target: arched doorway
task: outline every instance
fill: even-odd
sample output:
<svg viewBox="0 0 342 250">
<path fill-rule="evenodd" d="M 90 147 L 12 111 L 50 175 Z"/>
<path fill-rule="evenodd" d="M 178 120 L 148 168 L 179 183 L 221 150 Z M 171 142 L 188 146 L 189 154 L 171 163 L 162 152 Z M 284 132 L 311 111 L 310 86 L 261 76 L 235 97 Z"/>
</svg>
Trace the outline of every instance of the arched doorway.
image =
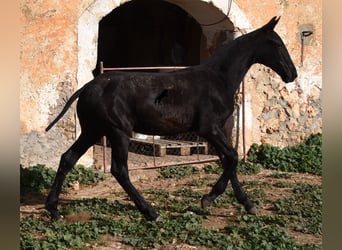
<svg viewBox="0 0 342 250">
<path fill-rule="evenodd" d="M 84 10 L 78 21 L 78 56 L 77 79 L 78 89 L 96 76 L 99 61 L 104 61 L 104 67 L 151 66 L 180 65 L 191 65 L 198 64 L 206 60 L 223 42 L 232 37 L 235 26 L 243 30 L 250 30 L 251 28 L 247 18 L 233 1 L 229 13 L 229 2 L 218 0 L 200 0 L 196 1 L 180 0 L 166 0 L 162 1 L 150 0 L 122 0 L 118 1 L 106 0 L 96 0 Z M 112 38 L 102 40 L 112 33 L 121 35 L 116 37 L 127 38 L 120 41 L 110 42 Z M 151 16 L 150 12 L 156 8 L 158 13 L 154 18 L 145 18 Z M 76 122 L 76 135 L 80 132 L 79 124 Z M 133 27 L 135 31 L 135 37 L 129 30 Z M 113 25 L 114 20 L 118 18 L 120 22 Z M 90 151 L 84 158 L 92 157 Z M 158 28 L 157 35 L 150 35 Z M 154 51 L 162 52 L 158 57 Z M 134 43 L 136 48 L 127 45 Z M 134 4 L 138 4 L 141 8 L 136 8 Z M 113 27 L 122 31 L 113 31 Z M 146 26 L 140 26 L 140 21 Z M 118 51 L 120 47 L 126 50 Z M 141 54 L 137 57 L 138 49 Z M 228 12 L 228 18 L 224 18 Z M 148 45 L 142 48 L 142 44 Z M 217 23 L 218 20 L 224 21 Z M 213 25 L 206 24 L 218 23 Z M 125 40 L 127 44 L 123 44 Z"/>
<path fill-rule="evenodd" d="M 78 52 L 77 83 L 79 89 L 94 77 L 93 72 L 98 63 L 98 51 L 99 33 L 101 28 L 99 23 L 109 15 L 127 4 L 126 8 L 130 8 L 130 3 L 140 4 L 137 2 L 142 2 L 141 5 L 150 3 L 162 5 L 171 9 L 177 9 L 173 11 L 167 9 L 168 13 L 178 13 L 183 12 L 182 17 L 184 28 L 187 20 L 191 19 L 196 23 L 200 24 L 202 32 L 199 43 L 200 45 L 200 62 L 206 60 L 216 49 L 222 43 L 222 38 L 227 37 L 227 34 L 234 31 L 234 26 L 244 30 L 250 30 L 251 27 L 245 15 L 234 2 L 232 2 L 228 18 L 221 22 L 214 25 L 202 25 L 215 22 L 222 19 L 228 12 L 230 6 L 227 2 L 220 0 L 200 0 L 196 1 L 180 0 L 170 0 L 160 1 L 152 0 L 148 1 L 126 0 L 115 1 L 109 0 L 96 0 L 84 9 L 78 21 Z M 186 45 L 197 46 L 190 43 L 196 38 L 192 33 L 186 36 L 188 40 Z M 188 65 L 194 64 L 192 62 L 198 60 L 193 57 Z M 126 18 L 131 19 L 133 15 L 126 15 Z M 164 12 L 160 12 L 159 15 L 165 16 Z M 144 12 L 150 12 L 149 8 Z M 142 19 L 136 19 L 138 23 Z M 195 47 L 191 51 L 198 50 Z M 171 17 L 165 17 L 166 20 Z M 153 25 L 157 22 L 154 20 Z M 186 14 L 188 17 L 183 16 Z"/>
<path fill-rule="evenodd" d="M 200 63 L 200 57 L 201 37 L 203 36 L 201 27 L 196 20 L 181 8 L 176 5 L 164 1 L 150 0 L 133 0 L 116 8 L 102 19 L 99 23 L 99 31 L 97 51 L 97 61 L 96 68 L 93 72 L 94 76 L 99 74 L 99 62 L 102 61 L 105 67 L 131 67 L 154 66 L 169 66 L 176 65 L 180 66 L 195 65 Z"/>
</svg>

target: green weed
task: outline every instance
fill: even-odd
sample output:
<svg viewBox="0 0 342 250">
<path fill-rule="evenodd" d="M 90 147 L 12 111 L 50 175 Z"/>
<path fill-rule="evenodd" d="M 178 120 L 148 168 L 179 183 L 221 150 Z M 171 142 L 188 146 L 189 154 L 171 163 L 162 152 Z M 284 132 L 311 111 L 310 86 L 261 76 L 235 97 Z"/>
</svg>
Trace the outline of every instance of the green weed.
<svg viewBox="0 0 342 250">
<path fill-rule="evenodd" d="M 101 198 L 83 199 L 68 202 L 62 205 L 60 209 L 65 218 L 59 221 L 53 222 L 47 220 L 46 214 L 23 217 L 20 221 L 20 249 L 91 249 L 92 244 L 99 241 L 101 236 L 109 234 L 120 239 L 122 243 L 138 249 L 147 249 L 162 248 L 168 245 L 186 244 L 212 249 L 232 249 L 236 250 L 249 249 L 281 249 L 317 250 L 322 248 L 321 244 L 309 244 L 303 245 L 296 241 L 288 232 L 289 230 L 304 234 L 322 235 L 322 189 L 320 185 L 312 185 L 301 183 L 294 184 L 280 181 L 273 184 L 265 181 L 246 180 L 241 183 L 244 187 L 250 198 L 256 205 L 269 204 L 273 206 L 267 215 L 261 215 L 255 216 L 247 215 L 243 208 L 236 200 L 230 186 L 223 194 L 217 198 L 212 206 L 206 209 L 200 208 L 200 200 L 203 194 L 203 190 L 208 188 L 208 183 L 215 182 L 217 176 L 209 176 L 200 181 L 195 181 L 201 171 L 207 174 L 219 175 L 223 172 L 220 164 L 212 163 L 205 166 L 202 170 L 192 166 L 166 167 L 161 169 L 160 177 L 180 179 L 196 175 L 186 186 L 175 190 L 157 189 L 142 190 L 142 194 L 149 200 L 153 202 L 154 209 L 161 215 L 162 222 L 149 222 L 139 212 L 132 202 L 118 201 Z M 295 174 L 287 172 L 307 172 L 321 175 L 321 138 L 319 134 L 309 138 L 301 145 L 281 149 L 267 145 L 255 146 L 250 149 L 248 162 L 239 162 L 239 173 L 250 174 L 258 173 L 262 167 L 274 169 L 285 172 L 277 172 L 269 177 L 287 179 Z M 30 193 L 39 193 L 50 187 L 55 175 L 55 171 L 40 165 L 25 169 L 20 167 L 21 194 Z M 92 169 L 83 169 L 77 166 L 69 175 L 65 183 L 77 180 L 81 183 L 89 185 L 103 180 L 104 175 Z M 203 226 L 214 217 L 210 211 L 234 206 L 241 207 L 241 211 L 234 215 L 223 217 L 226 222 L 226 226 L 220 228 Z M 274 201 L 267 197 L 269 190 L 285 187 L 287 187 L 286 197 Z M 82 220 L 68 221 L 68 218 L 82 214 L 88 215 Z"/>
<path fill-rule="evenodd" d="M 274 210 L 279 214 L 288 216 L 293 222 L 293 229 L 298 232 L 314 234 L 322 234 L 322 188 L 316 185 L 302 184 L 297 184 L 297 186 L 293 188 L 291 196 L 277 201 L 274 204 Z"/>
<path fill-rule="evenodd" d="M 20 192 L 21 196 L 30 193 L 40 193 L 47 189 L 51 187 L 56 174 L 56 171 L 43 165 L 38 165 L 26 168 L 20 166 Z M 103 173 L 96 170 L 92 167 L 87 168 L 82 165 L 77 165 L 69 172 L 64 182 L 63 188 L 65 189 L 70 182 L 78 181 L 80 184 L 87 185 L 92 185 L 104 180 L 105 176 Z"/>
<path fill-rule="evenodd" d="M 197 167 L 191 166 L 165 166 L 167 167 L 162 167 L 160 170 L 160 174 L 162 178 L 176 178 L 178 179 L 186 177 L 199 173 L 199 169 Z"/>
<path fill-rule="evenodd" d="M 281 171 L 294 172 L 309 173 L 317 175 L 322 175 L 322 134 L 315 134 L 310 136 L 304 141 L 300 144 L 296 146 L 286 147 L 282 149 L 268 144 L 261 144 L 259 147 L 257 144 L 253 144 L 250 149 L 248 153 L 248 161 L 261 164 L 264 168 L 276 170 Z"/>
</svg>

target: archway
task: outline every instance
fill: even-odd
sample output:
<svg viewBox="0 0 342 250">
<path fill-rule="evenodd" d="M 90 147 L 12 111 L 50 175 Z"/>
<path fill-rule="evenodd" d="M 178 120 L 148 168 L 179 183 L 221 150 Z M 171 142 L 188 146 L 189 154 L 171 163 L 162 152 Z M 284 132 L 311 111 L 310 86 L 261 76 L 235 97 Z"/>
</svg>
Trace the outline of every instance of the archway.
<svg viewBox="0 0 342 250">
<path fill-rule="evenodd" d="M 215 0 L 191 1 L 167 0 L 162 2 L 171 4 L 168 6 L 175 8 L 179 8 L 190 15 L 197 23 L 202 24 L 214 23 L 222 18 L 229 12 L 228 18 L 217 24 L 208 26 L 206 25 L 202 26 L 202 33 L 200 45 L 200 62 L 204 61 L 209 56 L 228 34 L 233 32 L 235 27 L 244 30 L 250 30 L 251 26 L 244 14 L 233 1 L 230 6 L 229 1 Z M 99 33 L 99 23 L 103 18 L 115 10 L 131 2 L 127 0 L 114 1 L 110 0 L 95 0 L 92 4 L 85 9 L 81 15 L 78 22 L 78 56 L 77 79 L 78 88 L 82 86 L 93 78 L 93 71 L 97 64 L 97 53 Z"/>
<path fill-rule="evenodd" d="M 233 35 L 235 27 L 241 30 L 250 30 L 251 26 L 244 14 L 234 2 L 228 0 L 224 2 L 220 0 L 186 1 L 172 0 L 158 1 L 152 0 L 148 1 L 126 0 L 115 1 L 109 0 L 95 0 L 91 5 L 87 7 L 80 17 L 78 24 L 78 56 L 77 83 L 79 88 L 95 77 L 93 73 L 102 57 L 104 61 L 107 61 L 106 54 L 110 55 L 112 48 L 119 48 L 122 41 L 138 43 L 146 45 L 147 41 L 139 42 L 139 30 L 142 13 L 136 13 L 140 18 L 135 18 L 133 25 L 135 29 L 135 37 L 131 35 L 127 35 L 128 38 L 121 41 L 115 41 L 115 46 L 105 46 L 98 51 L 98 47 L 103 46 L 102 40 L 102 34 L 107 32 L 102 24 L 113 22 L 112 15 L 117 12 L 122 8 L 126 8 L 134 12 L 140 8 L 134 8 L 134 4 L 142 4 L 146 13 L 157 8 L 147 3 L 159 4 L 159 18 L 144 22 L 151 30 L 142 29 L 147 33 L 157 29 L 163 30 L 168 32 L 161 32 L 164 36 L 151 36 L 154 40 L 148 45 L 149 49 L 148 53 L 133 57 L 128 48 L 130 46 L 124 45 L 129 60 L 123 60 L 126 54 L 119 51 L 114 51 L 114 55 L 118 55 L 119 60 L 114 59 L 110 56 L 108 63 L 105 62 L 105 67 L 116 66 L 137 66 L 190 65 L 197 64 L 205 60 L 220 46 L 222 42 L 228 39 L 233 39 Z M 126 20 L 126 26 L 119 32 L 128 32 L 132 24 L 131 20 Z M 182 26 L 181 35 L 177 35 L 173 28 Z M 152 52 L 152 48 L 164 52 L 158 57 L 155 52 Z M 126 14 L 118 20 L 124 20 L 133 16 Z M 196 33 L 193 37 L 186 33 L 190 30 Z M 80 132 L 78 122 L 76 128 L 76 134 Z M 140 47 L 140 53 L 145 53 L 144 47 Z M 171 15 L 176 15 L 179 19 L 174 19 Z M 171 14 L 165 15 L 164 10 Z M 229 13 L 228 18 L 224 18 L 227 13 Z M 166 27 L 170 28 L 171 32 L 164 28 Z M 173 22 L 179 23 L 171 25 L 169 24 Z M 145 61 L 140 61 L 141 58 L 146 59 Z M 159 42 L 157 47 L 155 41 Z M 163 25 L 159 24 L 163 20 Z M 150 37 L 145 34 L 145 38 Z M 216 23 L 219 20 L 224 21 Z M 214 25 L 206 25 L 215 23 Z M 178 24 L 182 21 L 181 25 Z"/>
<path fill-rule="evenodd" d="M 99 62 L 103 61 L 105 67 L 133 67 L 150 66 L 195 65 L 200 63 L 200 57 L 201 37 L 203 36 L 201 27 L 197 21 L 185 11 L 176 5 L 164 1 L 152 0 L 133 0 L 116 8 L 99 22 L 99 31 L 97 51 L 97 67 L 93 72 L 94 76 L 99 74 Z"/>
</svg>

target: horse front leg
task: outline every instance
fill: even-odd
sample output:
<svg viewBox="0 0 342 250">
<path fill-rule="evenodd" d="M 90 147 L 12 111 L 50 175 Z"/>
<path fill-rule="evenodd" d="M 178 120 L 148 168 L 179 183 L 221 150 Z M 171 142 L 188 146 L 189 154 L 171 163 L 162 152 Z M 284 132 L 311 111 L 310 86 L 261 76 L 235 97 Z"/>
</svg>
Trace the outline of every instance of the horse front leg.
<svg viewBox="0 0 342 250">
<path fill-rule="evenodd" d="M 252 214 L 256 214 L 256 210 L 253 203 L 249 199 L 242 187 L 238 179 L 236 172 L 238 161 L 238 155 L 236 151 L 229 143 L 222 129 L 215 128 L 212 133 L 204 137 L 216 148 L 216 149 L 220 158 L 223 169 L 223 173 L 213 187 L 210 193 L 204 195 L 201 201 L 202 208 L 209 206 L 216 198 L 224 192 L 230 179 L 231 181 L 235 196 L 239 203 L 243 204 L 245 208 L 248 212 Z"/>
</svg>

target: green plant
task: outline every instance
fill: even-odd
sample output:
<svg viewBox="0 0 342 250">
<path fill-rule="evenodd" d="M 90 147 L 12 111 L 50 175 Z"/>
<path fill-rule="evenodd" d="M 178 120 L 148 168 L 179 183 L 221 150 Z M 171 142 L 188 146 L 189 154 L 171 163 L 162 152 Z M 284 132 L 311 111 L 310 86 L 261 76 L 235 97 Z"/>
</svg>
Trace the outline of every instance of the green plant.
<svg viewBox="0 0 342 250">
<path fill-rule="evenodd" d="M 258 163 L 254 163 L 246 161 L 239 161 L 238 164 L 237 169 L 237 173 L 242 174 L 250 175 L 259 173 L 261 171 L 262 167 L 262 165 Z"/>
<path fill-rule="evenodd" d="M 199 169 L 197 167 L 191 166 L 165 166 L 167 167 L 162 167 L 160 170 L 160 175 L 164 178 L 176 178 L 178 179 L 193 175 L 199 173 Z"/>
<path fill-rule="evenodd" d="M 272 216 L 256 216 L 244 215 L 237 221 L 241 224 L 240 228 L 233 225 L 228 225 L 225 229 L 227 233 L 230 237 L 234 244 L 231 249 L 296 249 L 300 249 L 300 245 L 298 245 L 286 231 L 282 228 L 286 223 L 286 218 L 282 217 L 280 218 Z"/>
<path fill-rule="evenodd" d="M 72 182 L 77 181 L 81 184 L 86 185 L 92 185 L 104 180 L 105 179 L 105 175 L 104 173 L 97 170 L 92 166 L 90 167 L 86 167 L 82 165 L 76 165 L 67 175 L 65 183 L 69 183 Z"/>
<path fill-rule="evenodd" d="M 286 179 L 290 179 L 293 175 L 293 174 L 286 172 L 281 172 L 277 171 L 273 173 L 269 175 L 269 176 L 273 178 Z"/>
<path fill-rule="evenodd" d="M 20 225 L 20 249 L 71 249 L 69 248 L 78 249 L 84 249 L 85 243 L 98 238 L 101 232 L 103 234 L 103 228 L 99 228 L 96 221 L 78 222 L 67 224 L 60 222 L 50 223 L 52 222 L 45 222 L 40 219 L 32 217 L 27 217 L 22 219 Z"/>
<path fill-rule="evenodd" d="M 206 186 L 211 185 L 214 180 L 208 176 L 203 176 L 205 177 L 197 178 L 193 178 L 191 182 L 188 183 L 189 186 L 195 186 L 199 187 L 202 186 Z"/>
<path fill-rule="evenodd" d="M 54 222 L 48 221 L 46 213 L 36 214 L 20 218 L 20 249 L 91 249 L 94 242 L 103 244 L 101 236 L 110 234 L 122 243 L 135 249 L 161 249 L 186 244 L 211 249 L 232 249 L 236 250 L 253 249 L 281 249 L 317 250 L 322 248 L 321 244 L 301 244 L 293 237 L 289 233 L 307 234 L 318 238 L 322 235 L 322 186 L 281 180 L 291 178 L 296 173 L 280 172 L 275 172 L 267 177 L 280 178 L 278 182 L 268 182 L 269 178 L 255 179 L 247 176 L 241 183 L 252 201 L 259 207 L 268 207 L 267 212 L 257 216 L 248 215 L 244 209 L 237 201 L 230 184 L 225 192 L 216 199 L 212 206 L 202 210 L 200 203 L 201 196 L 209 190 L 208 183 L 214 183 L 222 172 L 220 164 L 215 163 L 204 166 L 203 170 L 190 166 L 184 166 L 164 168 L 160 171 L 163 178 L 188 178 L 179 182 L 182 186 L 169 189 L 158 188 L 144 189 L 140 190 L 146 199 L 153 202 L 153 206 L 156 212 L 161 215 L 162 222 L 151 222 L 146 220 L 131 201 L 119 201 L 102 198 L 83 199 L 69 201 L 59 207 L 64 219 Z M 22 191 L 34 191 L 40 192 L 50 187 L 55 175 L 54 170 L 38 165 L 32 168 L 21 169 L 21 186 L 25 187 Z M 281 159 L 277 164 L 282 164 L 293 151 L 285 151 L 268 147 L 267 156 L 257 145 L 251 148 L 250 161 L 239 163 L 241 171 L 246 174 L 257 173 L 263 164 L 269 164 L 275 156 Z M 82 166 L 78 166 L 68 174 L 68 178 L 65 183 L 77 180 L 81 183 L 92 184 L 102 180 L 102 174 L 91 168 L 84 170 Z M 308 139 L 305 144 L 296 146 L 307 148 L 295 152 L 310 152 L 319 150 L 319 146 L 313 150 L 312 145 L 319 145 L 320 138 L 315 136 Z M 287 188 L 279 200 L 269 193 L 280 188 Z M 198 180 L 200 171 L 208 174 L 203 182 Z M 127 197 L 123 190 L 112 196 Z M 217 221 L 221 222 L 223 226 L 216 226 Z M 289 165 L 285 165 L 286 171 L 290 169 Z M 301 157 L 306 161 L 311 157 Z"/>
<path fill-rule="evenodd" d="M 202 193 L 198 191 L 194 191 L 193 189 L 189 188 L 182 188 L 173 192 L 174 195 L 179 196 L 193 198 L 200 198 L 204 195 Z"/>
<path fill-rule="evenodd" d="M 221 165 L 222 164 L 214 162 L 216 163 L 214 163 L 208 164 L 204 166 L 204 169 L 203 167 L 205 173 L 208 174 L 218 174 L 218 175 L 222 174 L 223 170 Z"/>
<path fill-rule="evenodd" d="M 56 173 L 57 172 L 50 168 L 47 168 L 43 165 L 38 164 L 38 165 L 32 167 L 26 168 L 22 166 L 20 166 L 20 195 L 23 195 L 27 193 L 39 193 L 46 189 L 50 187 L 54 179 Z"/>
<path fill-rule="evenodd" d="M 259 147 L 257 144 L 253 144 L 250 149 L 248 153 L 248 161 L 261 164 L 264 168 L 276 170 L 280 171 L 297 172 L 305 172 L 314 174 L 318 175 L 322 175 L 322 134 L 314 134 L 310 136 L 299 145 L 295 146 L 286 147 L 282 149 L 268 144 L 261 144 Z"/>
<path fill-rule="evenodd" d="M 297 184 L 297 186 L 293 188 L 291 196 L 279 200 L 274 203 L 274 210 L 279 214 L 288 216 L 293 220 L 294 224 L 294 230 L 304 233 L 321 234 L 322 232 L 322 191 L 321 187 L 317 185 L 301 184 Z"/>
<path fill-rule="evenodd" d="M 212 214 L 205 213 L 199 209 L 198 199 L 201 195 L 199 191 L 183 188 L 172 191 L 161 189 L 151 189 L 144 192 L 154 201 L 157 212 L 161 214 L 162 222 L 151 222 L 144 219 L 134 205 L 130 202 L 113 201 L 108 199 L 98 198 L 76 200 L 65 204 L 61 208 L 61 212 L 66 219 L 51 223 L 43 216 L 31 216 L 20 219 L 20 241 L 21 249 L 84 249 L 91 248 L 92 241 L 98 241 L 101 235 L 109 234 L 121 239 L 122 243 L 129 245 L 137 249 L 146 249 L 161 248 L 166 245 L 183 243 L 206 248 L 221 249 L 299 249 L 303 250 L 310 249 L 320 249 L 320 245 L 302 245 L 295 241 L 287 232 L 286 228 L 291 228 L 300 232 L 311 233 L 321 227 L 321 218 L 319 214 L 321 198 L 321 186 L 302 184 L 295 184 L 291 196 L 274 202 L 274 210 L 276 214 L 254 216 L 248 215 L 244 212 L 235 216 L 228 216 L 229 223 L 223 228 L 215 227 L 211 228 L 205 227 L 203 222 L 213 220 Z M 211 209 L 223 208 L 237 203 L 231 190 L 218 197 Z M 255 190 L 255 195 L 265 195 L 263 188 L 268 188 L 273 186 L 251 181 L 246 183 L 251 190 Z M 67 221 L 72 216 L 77 216 L 81 214 L 87 214 L 86 220 Z M 313 221 L 311 226 L 305 223 L 304 217 Z M 161 204 L 166 207 L 160 208 Z"/>
<path fill-rule="evenodd" d="M 56 171 L 43 165 L 38 164 L 38 165 L 25 168 L 22 166 L 20 166 L 20 192 L 21 196 L 30 193 L 40 193 L 47 189 L 51 187 L 56 174 Z M 92 167 L 87 168 L 82 165 L 77 165 L 69 172 L 64 182 L 63 188 L 65 189 L 70 182 L 78 181 L 81 184 L 86 185 L 90 185 L 98 183 L 100 181 L 104 180 L 105 176 L 103 173 L 96 170 Z"/>
</svg>

